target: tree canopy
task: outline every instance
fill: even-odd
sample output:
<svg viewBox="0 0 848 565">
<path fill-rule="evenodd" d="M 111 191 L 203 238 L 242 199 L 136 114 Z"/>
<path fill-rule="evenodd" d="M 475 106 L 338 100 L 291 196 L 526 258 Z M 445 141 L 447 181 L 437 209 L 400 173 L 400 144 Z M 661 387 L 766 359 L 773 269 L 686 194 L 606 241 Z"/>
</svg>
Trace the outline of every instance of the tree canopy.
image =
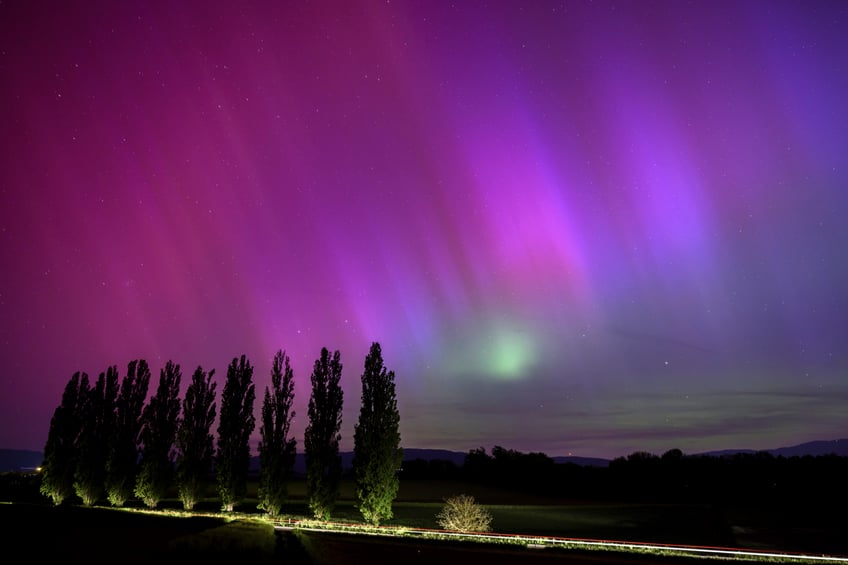
<svg viewBox="0 0 848 565">
<path fill-rule="evenodd" d="M 218 429 L 218 446 L 215 462 L 216 476 L 222 507 L 225 511 L 232 511 L 237 504 L 241 503 L 246 495 L 250 455 L 249 439 L 255 427 L 255 417 L 253 411 L 255 392 L 252 380 L 253 367 L 243 354 L 240 359 L 234 358 L 229 366 L 221 401 L 221 410 Z"/>
<path fill-rule="evenodd" d="M 147 363 L 143 358 L 128 362 L 127 373 L 123 379 L 117 401 L 117 417 L 112 446 L 106 469 L 106 484 L 107 496 L 111 504 L 119 507 L 132 497 L 135 484 L 140 448 L 140 436 L 142 425 L 142 415 L 148 392 L 149 383 L 151 374 Z"/>
<path fill-rule="evenodd" d="M 261 439 L 259 444 L 260 464 L 260 472 L 258 489 L 259 507 L 273 516 L 279 515 L 287 497 L 287 482 L 293 466 L 296 452 L 296 439 L 290 436 L 290 429 L 295 413 L 292 409 L 294 397 L 294 377 L 289 358 L 281 349 L 275 354 L 271 372 L 271 388 L 266 387 L 262 411 L 262 422 L 260 428 Z"/>
<path fill-rule="evenodd" d="M 180 366 L 169 360 L 161 371 L 157 391 L 143 411 L 142 446 L 142 458 L 134 492 L 148 507 L 155 508 L 161 499 L 165 497 L 173 477 L 174 449 L 180 409 L 179 390 L 182 375 Z"/>
<path fill-rule="evenodd" d="M 307 469 L 307 495 L 309 506 L 316 518 L 327 519 L 331 516 L 338 498 L 342 467 L 339 448 L 343 401 L 343 392 L 340 386 L 342 366 L 338 349 L 331 355 L 326 347 L 321 350 L 320 358 L 315 361 L 311 378 L 311 394 L 308 406 L 308 422 L 305 434 L 305 450 Z"/>
<path fill-rule="evenodd" d="M 55 409 L 51 420 L 44 452 L 44 459 L 41 472 L 40 492 L 51 499 L 57 506 L 74 493 L 74 476 L 77 466 L 79 446 L 84 420 L 84 406 L 88 399 L 89 382 L 87 373 L 75 372 L 66 385 L 60 405 Z"/>
<path fill-rule="evenodd" d="M 216 406 L 215 401 L 216 383 L 212 381 L 215 372 L 214 368 L 207 373 L 199 365 L 192 376 L 192 380 L 186 391 L 182 406 L 182 416 L 179 421 L 176 441 L 177 447 L 176 472 L 178 495 L 186 510 L 191 510 L 204 493 L 214 454 L 214 438 L 210 431 L 216 416 Z"/>
<path fill-rule="evenodd" d="M 113 442 L 113 435 L 117 416 L 116 405 L 119 388 L 119 379 L 117 366 L 111 366 L 105 372 L 101 372 L 94 387 L 88 390 L 88 400 L 84 403 L 81 434 L 79 444 L 79 459 L 76 467 L 74 487 L 76 493 L 86 506 L 91 506 L 105 496 L 106 465 Z"/>
<path fill-rule="evenodd" d="M 365 360 L 364 371 L 361 377 L 362 387 L 360 412 L 354 435 L 354 455 L 353 464 L 359 510 L 367 522 L 376 525 L 393 517 L 392 504 L 397 495 L 399 484 L 398 474 L 404 453 L 400 447 L 399 417 L 393 371 L 388 371 L 383 362 L 380 344 L 374 341 Z"/>
</svg>

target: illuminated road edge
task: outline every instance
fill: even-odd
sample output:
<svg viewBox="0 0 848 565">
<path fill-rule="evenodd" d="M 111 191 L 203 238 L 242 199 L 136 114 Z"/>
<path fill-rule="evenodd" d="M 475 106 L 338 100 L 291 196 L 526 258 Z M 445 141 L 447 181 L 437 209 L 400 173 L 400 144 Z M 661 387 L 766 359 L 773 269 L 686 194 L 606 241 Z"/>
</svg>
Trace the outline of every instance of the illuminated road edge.
<svg viewBox="0 0 848 565">
<path fill-rule="evenodd" d="M 840 563 L 848 564 L 848 556 L 835 556 L 786 552 L 777 552 L 709 546 L 655 544 L 629 541 L 555 537 L 547 536 L 531 536 L 512 534 L 471 533 L 419 528 L 406 528 L 395 526 L 367 526 L 337 523 L 318 523 L 306 520 L 286 520 L 275 523 L 275 529 L 288 531 L 295 530 L 318 532 L 386 536 L 403 538 L 416 537 L 429 539 L 452 538 L 480 541 L 506 542 L 517 545 L 523 544 L 531 548 L 558 547 L 587 548 L 663 553 L 709 557 L 754 558 L 771 560 Z"/>
</svg>

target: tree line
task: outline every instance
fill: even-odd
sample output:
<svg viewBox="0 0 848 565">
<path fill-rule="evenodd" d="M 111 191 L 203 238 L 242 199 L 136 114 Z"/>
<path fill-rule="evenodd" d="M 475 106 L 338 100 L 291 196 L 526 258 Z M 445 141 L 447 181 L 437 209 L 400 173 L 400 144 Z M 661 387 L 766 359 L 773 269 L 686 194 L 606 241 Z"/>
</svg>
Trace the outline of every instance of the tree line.
<svg viewBox="0 0 848 565">
<path fill-rule="evenodd" d="M 92 384 L 86 372 L 74 372 L 51 419 L 41 472 L 40 492 L 58 506 L 75 495 L 88 507 L 104 500 L 119 508 L 135 497 L 150 508 L 156 508 L 174 485 L 184 509 L 193 510 L 213 480 L 224 511 L 231 512 L 246 499 L 250 456 L 249 438 L 255 429 L 253 366 L 244 354 L 230 362 L 218 408 L 215 371 L 196 367 L 182 400 L 179 396 L 182 375 L 181 366 L 169 360 L 161 370 L 156 390 L 147 401 L 152 372 L 144 359 L 130 361 L 121 380 L 116 364 L 103 371 Z M 366 521 L 373 524 L 393 518 L 392 503 L 397 496 L 402 455 L 394 373 L 384 366 L 380 343 L 372 342 L 361 376 L 361 403 L 359 417 L 354 428 L 354 473 L 358 508 Z M 323 348 L 313 366 L 304 445 L 307 466 L 306 487 L 309 507 L 317 519 L 330 519 L 338 498 L 342 467 L 339 445 L 344 394 L 340 386 L 342 367 L 340 352 Z M 287 486 L 295 461 L 298 440 L 291 433 L 295 380 L 288 356 L 280 349 L 273 358 L 270 386 L 265 388 L 261 409 L 257 508 L 274 517 L 281 515 L 288 498 Z M 217 416 L 217 442 L 211 431 Z"/>
<path fill-rule="evenodd" d="M 457 480 L 525 493 L 569 500 L 620 501 L 640 503 L 787 504 L 822 502 L 848 503 L 848 489 L 844 484 L 848 473 L 848 458 L 837 454 L 787 457 L 766 452 L 745 452 L 723 455 L 685 454 L 679 449 L 671 449 L 660 455 L 640 450 L 614 459 L 604 466 L 559 462 L 543 453 L 535 452 L 525 453 L 496 445 L 489 453 L 483 447 L 466 452 L 463 463 L 458 464 L 446 459 L 413 459 L 404 462 L 402 478 L 410 480 Z"/>
</svg>

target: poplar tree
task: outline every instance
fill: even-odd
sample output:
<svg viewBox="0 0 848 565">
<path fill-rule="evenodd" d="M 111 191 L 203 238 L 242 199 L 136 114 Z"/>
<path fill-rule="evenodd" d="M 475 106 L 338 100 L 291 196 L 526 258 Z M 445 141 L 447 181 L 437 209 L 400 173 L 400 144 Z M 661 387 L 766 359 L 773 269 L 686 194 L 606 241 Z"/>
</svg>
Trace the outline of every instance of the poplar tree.
<svg viewBox="0 0 848 565">
<path fill-rule="evenodd" d="M 261 437 L 259 445 L 260 467 L 258 490 L 259 503 L 257 507 L 273 516 L 278 516 L 287 497 L 287 482 L 293 468 L 296 451 L 296 440 L 288 435 L 295 413 L 292 409 L 294 394 L 294 378 L 289 358 L 281 349 L 274 357 L 271 373 L 271 390 L 266 386 L 262 412 Z"/>
<path fill-rule="evenodd" d="M 157 391 L 143 411 L 143 426 L 141 431 L 142 447 L 141 463 L 134 490 L 135 495 L 150 508 L 155 508 L 165 496 L 173 480 L 174 447 L 180 407 L 179 390 L 182 376 L 180 366 L 169 360 L 161 371 Z"/>
<path fill-rule="evenodd" d="M 88 400 L 84 404 L 84 410 L 79 450 L 79 458 L 75 474 L 74 488 L 84 505 L 91 506 L 105 497 L 106 467 L 117 417 L 116 404 L 119 387 L 119 379 L 117 366 L 111 366 L 105 372 L 101 372 L 94 387 L 88 390 Z"/>
<path fill-rule="evenodd" d="M 122 506 L 133 496 L 140 450 L 140 434 L 142 423 L 141 419 L 148 392 L 150 372 L 147 362 L 143 359 L 129 361 L 127 372 L 122 382 L 117 402 L 117 417 L 110 454 L 106 467 L 106 488 L 108 501 L 114 506 Z"/>
<path fill-rule="evenodd" d="M 255 418 L 253 411 L 255 396 L 254 386 L 252 382 L 253 367 L 243 354 L 240 359 L 234 358 L 229 367 L 221 401 L 221 410 L 218 431 L 218 447 L 215 462 L 215 469 L 219 494 L 224 511 L 232 511 L 246 496 L 250 455 L 249 438 L 255 427 Z"/>
<path fill-rule="evenodd" d="M 354 454 L 353 465 L 359 510 L 366 522 L 376 525 L 393 517 L 392 504 L 397 495 L 399 484 L 397 472 L 401 465 L 403 454 L 400 444 L 399 420 L 393 371 L 389 371 L 384 367 L 380 344 L 374 341 L 365 360 L 364 371 L 361 378 L 362 386 L 361 405 L 359 417 L 354 433 Z"/>
<path fill-rule="evenodd" d="M 339 385 L 342 369 L 339 350 L 335 351 L 331 357 L 327 348 L 322 348 L 320 358 L 315 362 L 311 378 L 312 389 L 308 407 L 308 423 L 305 433 L 305 450 L 307 470 L 307 495 L 309 507 L 317 519 L 329 519 L 334 509 L 339 493 L 339 486 L 342 470 L 341 459 L 339 452 L 340 433 L 343 399 L 343 393 Z"/>
<path fill-rule="evenodd" d="M 51 499 L 54 505 L 59 505 L 74 493 L 74 478 L 78 460 L 80 439 L 83 428 L 83 406 L 88 400 L 89 383 L 87 374 L 83 372 L 75 372 L 66 385 L 60 405 L 55 409 L 52 417 L 44 450 L 44 459 L 41 468 L 40 492 Z"/>
<path fill-rule="evenodd" d="M 212 466 L 214 451 L 213 436 L 210 431 L 216 416 L 216 407 L 215 400 L 216 383 L 211 382 L 215 372 L 213 368 L 208 373 L 198 366 L 186 391 L 182 406 L 182 416 L 179 421 L 176 441 L 177 445 L 177 455 L 176 466 L 178 494 L 185 510 L 192 510 L 197 502 L 201 499 L 206 489 Z"/>
</svg>

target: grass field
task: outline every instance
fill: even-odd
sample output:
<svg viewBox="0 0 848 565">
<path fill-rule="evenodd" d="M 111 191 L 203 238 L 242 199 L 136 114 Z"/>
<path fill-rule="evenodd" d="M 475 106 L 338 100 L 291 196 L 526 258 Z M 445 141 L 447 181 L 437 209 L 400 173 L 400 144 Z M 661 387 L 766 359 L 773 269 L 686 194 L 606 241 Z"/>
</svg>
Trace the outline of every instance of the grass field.
<svg viewBox="0 0 848 565">
<path fill-rule="evenodd" d="M 435 540 L 336 534 L 298 531 L 288 532 L 276 531 L 270 523 L 259 519 L 243 518 L 231 521 L 223 518 L 183 517 L 101 508 L 85 508 L 77 506 L 56 507 L 24 504 L 0 504 L 0 519 L 5 524 L 3 545 L 6 555 L 17 555 L 17 561 L 56 561 L 68 564 L 114 562 L 124 565 L 176 564 L 193 565 L 209 565 L 243 563 L 258 565 L 281 563 L 288 565 L 339 565 L 365 563 L 405 563 L 409 561 L 447 565 L 484 562 L 488 565 L 566 562 L 570 565 L 611 563 L 641 565 L 694 564 L 692 559 L 606 552 L 553 549 L 541 551 L 520 546 Z"/>
<path fill-rule="evenodd" d="M 495 532 L 575 538 L 610 539 L 671 544 L 708 545 L 757 549 L 848 555 L 848 540 L 841 522 L 832 520 L 818 506 L 802 507 L 771 506 L 719 507 L 710 505 L 601 503 L 589 501 L 556 499 L 457 481 L 408 481 L 401 481 L 398 496 L 393 506 L 395 517 L 385 525 L 415 528 L 439 528 L 435 518 L 446 498 L 459 494 L 469 494 L 488 508 L 493 517 L 492 527 Z M 341 485 L 340 499 L 333 514 L 333 521 L 361 523 L 363 519 L 355 506 L 354 484 L 346 479 Z M 311 517 L 306 501 L 305 481 L 292 481 L 289 486 L 290 501 L 284 508 L 285 515 L 297 518 Z M 236 510 L 240 513 L 260 515 L 256 508 L 255 485 L 250 483 L 247 498 Z M 211 497 L 198 506 L 199 511 L 218 512 L 221 506 L 215 497 Z M 181 509 L 178 501 L 174 499 L 162 502 L 164 508 Z"/>
<path fill-rule="evenodd" d="M 722 508 L 703 505 L 616 504 L 552 499 L 452 481 L 402 481 L 398 497 L 393 506 L 395 517 L 385 525 L 413 528 L 438 528 L 436 517 L 446 498 L 458 494 L 470 494 L 491 511 L 495 532 L 573 538 L 610 539 L 671 544 L 723 546 L 848 556 L 848 542 L 841 524 L 812 509 L 773 507 Z M 213 496 L 201 502 L 193 513 L 183 512 L 177 499 L 164 500 L 159 509 L 181 516 L 194 516 L 190 520 L 129 511 L 84 508 L 76 505 L 50 506 L 46 499 L 40 504 L 1 504 L 0 513 L 4 524 L 13 524 L 9 540 L 27 540 L 35 530 L 50 534 L 51 546 L 38 548 L 41 554 L 63 548 L 61 556 L 76 554 L 104 558 L 130 550 L 132 558 L 123 563 L 176 562 L 217 562 L 236 555 L 255 563 L 278 559 L 281 551 L 290 557 L 299 554 L 303 563 L 315 561 L 306 554 L 317 538 L 274 535 L 273 527 L 256 508 L 255 485 L 249 485 L 248 496 L 232 516 L 220 514 L 220 502 Z M 363 521 L 354 503 L 353 483 L 344 480 L 333 520 L 360 525 Z M 290 502 L 283 511 L 292 518 L 309 518 L 304 482 L 296 480 L 289 485 Z M 128 505 L 129 510 L 144 508 L 136 501 Z"/>
<path fill-rule="evenodd" d="M 469 494 L 489 509 L 493 517 L 492 527 L 495 532 L 600 539 L 619 539 L 648 542 L 722 546 L 848 555 L 848 538 L 843 521 L 830 518 L 835 513 L 827 511 L 827 501 L 811 501 L 807 504 L 789 506 L 779 500 L 770 505 L 720 506 L 701 504 L 626 504 L 552 498 L 457 481 L 443 480 L 408 480 L 400 482 L 400 491 L 393 507 L 395 517 L 387 524 L 423 528 L 438 528 L 435 517 L 446 498 L 459 494 Z M 350 481 L 343 481 L 334 520 L 361 522 L 361 517 L 354 504 L 354 484 Z M 309 515 L 304 481 L 290 483 L 290 502 L 285 511 L 295 515 Z M 255 491 L 249 489 L 248 496 L 255 496 Z M 250 502 L 243 505 L 246 512 Z"/>
</svg>

